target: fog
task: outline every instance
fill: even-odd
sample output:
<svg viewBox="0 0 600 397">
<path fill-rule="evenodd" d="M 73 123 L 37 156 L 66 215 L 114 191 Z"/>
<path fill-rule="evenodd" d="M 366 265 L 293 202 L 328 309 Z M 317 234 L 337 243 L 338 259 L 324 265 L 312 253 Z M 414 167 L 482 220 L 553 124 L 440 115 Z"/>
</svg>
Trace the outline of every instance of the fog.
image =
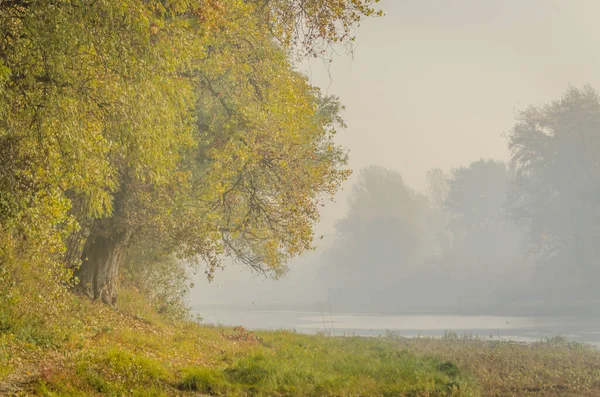
<svg viewBox="0 0 600 397">
<path fill-rule="evenodd" d="M 244 307 L 315 310 L 323 305 L 336 312 L 489 313 L 503 315 L 589 313 L 590 302 L 600 298 L 596 292 L 600 204 L 600 107 L 596 93 L 585 85 L 600 89 L 600 53 L 598 49 L 600 3 L 596 1 L 494 1 L 466 0 L 458 1 L 382 0 L 385 17 L 365 21 L 359 29 L 353 55 L 337 54 L 331 63 L 319 60 L 299 65 L 315 85 L 342 100 L 347 128 L 338 139 L 349 151 L 349 165 L 355 172 L 333 202 L 323 207 L 321 223 L 316 227 L 316 250 L 290 262 L 290 272 L 280 281 L 267 280 L 236 264 L 230 264 L 209 283 L 199 274 L 189 298 L 193 306 L 226 305 Z M 536 109 L 522 114 L 532 104 Z"/>
</svg>

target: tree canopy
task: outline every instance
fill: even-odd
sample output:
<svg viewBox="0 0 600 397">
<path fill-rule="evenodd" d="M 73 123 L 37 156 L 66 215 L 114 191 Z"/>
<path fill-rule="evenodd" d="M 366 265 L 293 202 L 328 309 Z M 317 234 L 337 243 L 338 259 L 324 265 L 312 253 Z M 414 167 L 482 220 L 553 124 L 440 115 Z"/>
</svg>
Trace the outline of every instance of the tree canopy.
<svg viewBox="0 0 600 397">
<path fill-rule="evenodd" d="M 529 226 L 532 246 L 549 276 L 556 281 L 567 284 L 571 282 L 596 290 L 595 282 L 598 276 L 599 235 L 600 181 L 600 98 L 595 90 L 588 86 L 579 89 L 570 87 L 560 99 L 539 107 L 532 106 L 522 111 L 509 135 L 509 147 L 511 151 L 511 164 L 515 171 L 515 179 L 511 189 L 510 203 L 513 216 Z M 582 292 L 586 288 L 577 288 Z"/>
<path fill-rule="evenodd" d="M 513 223 L 506 209 L 507 192 L 510 180 L 510 174 L 507 166 L 504 162 L 486 159 L 482 159 L 472 163 L 467 167 L 456 168 L 448 180 L 449 190 L 444 206 L 447 211 L 452 214 L 449 224 L 453 237 L 453 246 L 466 254 L 490 261 L 497 262 L 518 254 L 522 248 L 523 235 Z"/>
<path fill-rule="evenodd" d="M 338 99 L 321 95 L 293 66 L 296 55 L 318 55 L 325 46 L 351 42 L 350 30 L 365 16 L 377 14 L 372 5 L 379 0 L 323 1 L 301 0 L 270 1 L 198 0 L 153 1 L 145 0 L 10 0 L 0 2 L 0 262 L 5 271 L 15 275 L 28 263 L 41 278 L 50 269 L 56 280 L 45 284 L 63 285 L 75 273 L 81 288 L 95 298 L 114 304 L 121 265 L 131 247 L 148 244 L 161 253 L 189 259 L 202 258 L 210 277 L 224 255 L 229 255 L 257 270 L 278 276 L 284 273 L 286 260 L 311 247 L 312 226 L 318 218 L 318 203 L 334 193 L 348 173 L 344 168 L 345 154 L 331 139 L 342 124 Z"/>
<path fill-rule="evenodd" d="M 375 166 L 371 166 L 360 170 L 358 182 L 353 186 L 349 200 L 349 207 L 347 215 L 335 224 L 336 233 L 334 245 L 323 254 L 324 265 L 321 270 L 321 276 L 329 286 L 335 302 L 342 302 L 360 307 L 369 301 L 385 301 L 384 295 L 391 297 L 395 295 L 401 282 L 420 262 L 428 253 L 433 243 L 433 237 L 430 232 L 429 218 L 431 214 L 426 197 L 407 186 L 400 174 L 391 170 Z"/>
</svg>

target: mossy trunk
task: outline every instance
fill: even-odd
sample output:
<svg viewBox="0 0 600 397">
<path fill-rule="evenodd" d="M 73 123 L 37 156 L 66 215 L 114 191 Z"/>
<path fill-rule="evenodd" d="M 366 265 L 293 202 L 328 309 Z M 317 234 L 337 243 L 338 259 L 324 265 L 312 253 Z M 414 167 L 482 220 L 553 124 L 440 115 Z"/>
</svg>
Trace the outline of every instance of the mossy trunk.
<svg viewBox="0 0 600 397">
<path fill-rule="evenodd" d="M 125 259 L 128 239 L 125 233 L 121 233 L 114 235 L 106 235 L 103 233 L 92 233 L 88 238 L 84 247 L 83 252 L 81 266 L 78 271 L 77 274 L 81 288 L 93 299 L 98 299 L 107 304 L 112 305 L 116 303 L 117 297 L 119 274 L 122 265 Z"/>
</svg>

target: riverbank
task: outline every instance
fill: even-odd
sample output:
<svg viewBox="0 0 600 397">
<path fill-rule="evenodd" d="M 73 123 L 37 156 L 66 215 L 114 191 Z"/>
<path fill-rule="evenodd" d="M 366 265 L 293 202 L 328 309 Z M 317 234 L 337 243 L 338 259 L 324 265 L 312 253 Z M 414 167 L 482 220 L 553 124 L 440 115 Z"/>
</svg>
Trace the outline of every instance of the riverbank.
<svg viewBox="0 0 600 397">
<path fill-rule="evenodd" d="M 558 339 L 528 345 L 466 338 L 450 334 L 441 339 L 407 339 L 391 334 L 381 338 L 337 338 L 322 334 L 310 336 L 287 331 L 250 332 L 241 327 L 227 328 L 166 320 L 145 306 L 141 297 L 129 292 L 122 294 L 120 308 L 116 310 L 78 298 L 77 309 L 62 321 L 62 328 L 49 334 L 32 326 L 28 329 L 11 329 L 0 331 L 0 395 L 45 395 L 50 396 L 127 395 L 150 396 L 194 395 L 283 396 L 401 396 L 504 396 L 521 395 L 544 396 L 600 396 L 600 353 L 592 348 Z"/>
</svg>

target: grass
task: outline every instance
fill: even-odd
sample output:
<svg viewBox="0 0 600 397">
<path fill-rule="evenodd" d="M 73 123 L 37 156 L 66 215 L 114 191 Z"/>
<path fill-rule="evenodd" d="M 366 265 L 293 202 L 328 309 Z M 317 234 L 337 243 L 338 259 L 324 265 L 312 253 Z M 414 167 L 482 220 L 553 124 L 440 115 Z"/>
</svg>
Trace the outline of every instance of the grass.
<svg viewBox="0 0 600 397">
<path fill-rule="evenodd" d="M 469 336 L 458 336 L 450 334 L 447 338 L 437 339 L 425 338 L 407 339 L 389 336 L 402 346 L 417 354 L 432 355 L 455 363 L 461 370 L 471 374 L 477 380 L 478 392 L 485 396 L 600 396 L 600 352 L 596 349 L 581 343 L 570 342 L 563 338 L 557 337 L 530 344 L 511 342 L 502 342 Z"/>
<path fill-rule="evenodd" d="M 59 396 L 169 396 L 173 395 L 252 396 L 509 396 L 517 395 L 552 396 L 600 396 L 600 352 L 583 345 L 570 343 L 563 339 L 553 339 L 530 345 L 489 341 L 449 334 L 443 339 L 406 339 L 390 334 L 382 338 L 309 336 L 287 331 L 249 332 L 241 327 L 226 328 L 165 320 L 150 310 L 134 292 L 129 291 L 121 296 L 121 308 L 115 310 L 80 298 L 77 308 L 63 321 L 63 328 L 53 339 L 30 322 L 26 331 L 20 332 L 13 326 L 0 332 L 0 394 Z"/>
</svg>

